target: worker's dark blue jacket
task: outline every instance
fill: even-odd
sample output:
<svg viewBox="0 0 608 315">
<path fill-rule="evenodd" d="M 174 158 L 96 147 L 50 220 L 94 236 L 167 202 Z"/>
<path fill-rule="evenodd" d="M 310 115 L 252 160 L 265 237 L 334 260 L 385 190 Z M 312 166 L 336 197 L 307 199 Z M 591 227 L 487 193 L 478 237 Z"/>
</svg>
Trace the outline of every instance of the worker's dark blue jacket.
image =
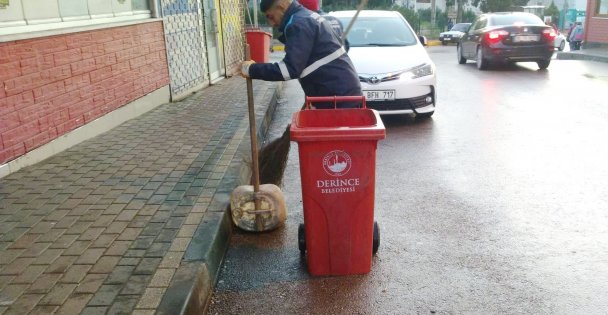
<svg viewBox="0 0 608 315">
<path fill-rule="evenodd" d="M 249 76 L 254 79 L 260 79 L 268 81 L 275 81 L 299 79 L 306 96 L 345 96 L 362 95 L 359 79 L 352 63 L 341 44 L 339 39 L 329 23 L 317 13 L 308 10 L 295 1 L 293 1 L 284 16 L 278 31 L 284 34 L 278 39 L 285 44 L 285 56 L 283 60 L 277 63 L 266 63 L 252 64 L 249 68 Z"/>
</svg>

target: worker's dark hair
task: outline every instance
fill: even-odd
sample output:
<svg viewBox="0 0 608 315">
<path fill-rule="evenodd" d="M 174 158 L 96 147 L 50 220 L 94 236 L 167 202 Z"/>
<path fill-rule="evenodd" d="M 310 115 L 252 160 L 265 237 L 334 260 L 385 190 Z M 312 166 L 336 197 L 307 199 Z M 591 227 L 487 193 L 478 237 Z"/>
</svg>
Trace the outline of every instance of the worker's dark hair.
<svg viewBox="0 0 608 315">
<path fill-rule="evenodd" d="M 276 3 L 280 0 L 261 0 L 260 3 L 260 10 L 263 12 L 265 12 L 269 9 Z"/>
</svg>

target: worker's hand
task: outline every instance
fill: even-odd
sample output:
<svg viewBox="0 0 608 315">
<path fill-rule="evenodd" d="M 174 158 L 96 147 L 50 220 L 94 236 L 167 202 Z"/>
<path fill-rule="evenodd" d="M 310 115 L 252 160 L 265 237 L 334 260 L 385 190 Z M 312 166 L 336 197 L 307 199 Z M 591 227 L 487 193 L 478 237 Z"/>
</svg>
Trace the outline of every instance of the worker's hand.
<svg viewBox="0 0 608 315">
<path fill-rule="evenodd" d="M 248 78 L 250 77 L 249 73 L 249 69 L 250 65 L 254 64 L 256 62 L 252 60 L 246 60 L 248 61 L 243 61 L 241 67 L 241 76 L 245 77 L 243 78 Z"/>
</svg>

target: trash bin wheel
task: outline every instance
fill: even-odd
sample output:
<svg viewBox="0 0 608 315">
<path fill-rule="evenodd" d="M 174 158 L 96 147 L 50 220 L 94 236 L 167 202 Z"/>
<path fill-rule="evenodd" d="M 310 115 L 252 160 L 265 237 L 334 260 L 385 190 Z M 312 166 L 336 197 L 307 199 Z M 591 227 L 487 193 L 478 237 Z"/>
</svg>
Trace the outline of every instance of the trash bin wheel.
<svg viewBox="0 0 608 315">
<path fill-rule="evenodd" d="M 300 224 L 298 228 L 298 247 L 302 255 L 305 253 L 306 249 L 305 230 L 304 224 Z"/>
<path fill-rule="evenodd" d="M 378 224 L 375 220 L 374 222 L 373 231 L 373 242 L 372 253 L 374 256 L 377 252 L 380 244 L 380 233 Z"/>
</svg>

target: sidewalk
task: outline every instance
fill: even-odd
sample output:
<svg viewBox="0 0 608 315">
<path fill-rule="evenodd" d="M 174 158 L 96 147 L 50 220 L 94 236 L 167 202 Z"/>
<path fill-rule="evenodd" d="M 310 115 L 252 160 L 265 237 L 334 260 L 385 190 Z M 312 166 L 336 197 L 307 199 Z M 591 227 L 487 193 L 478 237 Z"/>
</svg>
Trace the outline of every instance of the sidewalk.
<svg viewBox="0 0 608 315">
<path fill-rule="evenodd" d="M 568 60 L 584 60 L 601 62 L 608 63 L 608 47 L 601 47 L 597 48 L 590 48 L 578 50 L 577 51 L 559 52 L 557 54 L 557 59 Z"/>
<path fill-rule="evenodd" d="M 108 132 L 93 138 L 37 164 L 0 179 L 0 314 L 154 314 L 201 313 L 211 292 L 231 231 L 228 209 L 229 193 L 248 176 L 242 157 L 249 155 L 248 125 L 245 80 L 236 76 L 204 89 L 182 101 L 163 105 Z M 281 85 L 257 80 L 254 84 L 258 130 L 265 130 L 275 103 L 275 92 Z"/>
</svg>

